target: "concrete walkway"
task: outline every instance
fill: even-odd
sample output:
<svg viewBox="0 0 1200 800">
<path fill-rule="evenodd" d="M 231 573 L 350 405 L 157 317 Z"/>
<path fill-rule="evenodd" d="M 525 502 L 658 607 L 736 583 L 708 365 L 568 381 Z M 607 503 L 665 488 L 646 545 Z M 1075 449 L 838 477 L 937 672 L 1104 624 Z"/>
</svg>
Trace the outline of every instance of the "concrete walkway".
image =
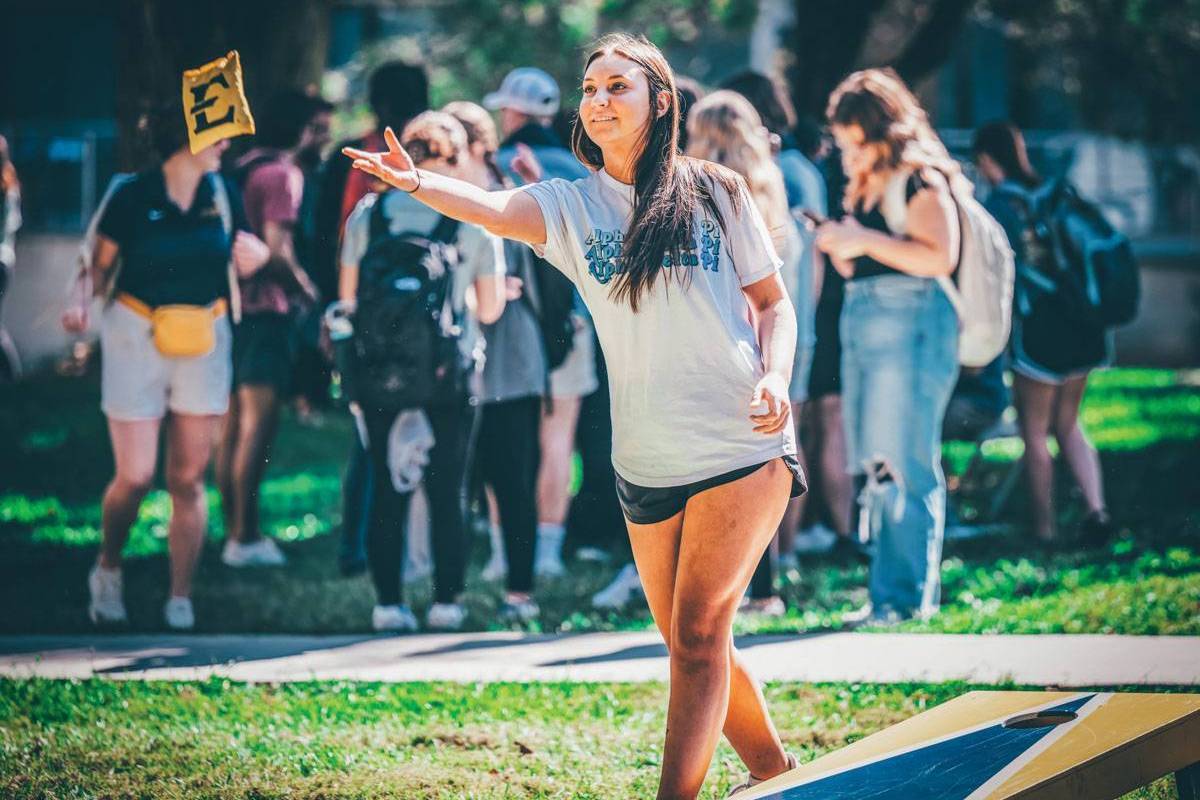
<svg viewBox="0 0 1200 800">
<path fill-rule="evenodd" d="M 254 682 L 346 679 L 372 681 L 660 681 L 668 678 L 666 651 L 656 632 L 527 636 L 512 632 L 399 636 L 45 636 L 0 637 L 0 676 L 20 677 L 197 680 L 215 676 Z M 1139 684 L 1200 685 L 1200 637 L 1155 637 L 1080 635 L 1007 636 L 865 633 L 815 633 L 797 636 L 747 636 L 737 641 L 755 674 L 763 680 L 865 682 L 939 682 L 957 680 L 983 684 L 1007 682 L 1043 686 L 1135 685 Z"/>
</svg>

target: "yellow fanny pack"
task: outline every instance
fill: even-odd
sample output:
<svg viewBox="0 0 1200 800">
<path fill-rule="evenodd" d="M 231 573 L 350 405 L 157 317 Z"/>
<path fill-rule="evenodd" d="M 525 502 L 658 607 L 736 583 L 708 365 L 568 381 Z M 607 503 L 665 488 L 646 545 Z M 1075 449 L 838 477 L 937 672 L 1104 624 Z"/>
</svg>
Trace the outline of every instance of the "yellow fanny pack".
<svg viewBox="0 0 1200 800">
<path fill-rule="evenodd" d="M 222 297 L 209 306 L 173 304 L 152 308 L 140 300 L 126 293 L 118 293 L 116 300 L 150 322 L 153 341 L 160 354 L 169 358 L 190 358 L 203 356 L 212 352 L 216 345 L 215 321 L 226 313 L 226 302 Z"/>
</svg>

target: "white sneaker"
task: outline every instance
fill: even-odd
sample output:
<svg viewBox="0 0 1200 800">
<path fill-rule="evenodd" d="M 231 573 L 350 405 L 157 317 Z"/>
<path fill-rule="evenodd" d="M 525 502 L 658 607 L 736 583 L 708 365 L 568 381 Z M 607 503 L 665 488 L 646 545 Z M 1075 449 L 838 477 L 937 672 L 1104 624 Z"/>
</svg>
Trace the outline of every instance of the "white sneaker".
<svg viewBox="0 0 1200 800">
<path fill-rule="evenodd" d="M 236 568 L 271 566 L 282 566 L 286 564 L 286 558 L 273 539 L 263 537 L 246 545 L 228 538 L 222 552 L 222 561 L 225 565 Z"/>
<path fill-rule="evenodd" d="M 628 604 L 634 595 L 643 595 L 644 591 L 634 563 L 627 563 L 618 573 L 611 583 L 591 597 L 593 608 L 619 610 Z"/>
<path fill-rule="evenodd" d="M 563 577 L 566 573 L 566 568 L 560 557 L 556 554 L 550 554 L 537 559 L 534 570 L 535 576 L 541 578 L 558 578 Z"/>
<path fill-rule="evenodd" d="M 797 554 L 820 554 L 828 552 L 837 541 L 837 534 L 826 526 L 822 524 L 817 524 L 800 532 L 794 537 L 792 551 Z"/>
<path fill-rule="evenodd" d="M 540 607 L 534 599 L 512 599 L 507 595 L 499 610 L 499 617 L 504 622 L 510 623 L 514 622 L 525 624 L 537 620 L 540 615 Z"/>
<path fill-rule="evenodd" d="M 414 632 L 418 630 L 418 622 L 412 611 L 406 605 L 391 605 L 385 606 L 375 605 L 372 612 L 372 628 L 378 632 Z"/>
<path fill-rule="evenodd" d="M 164 606 L 164 618 L 168 627 L 174 630 L 190 630 L 194 628 L 195 621 L 192 601 L 185 597 L 171 597 Z"/>
<path fill-rule="evenodd" d="M 123 590 L 122 569 L 109 570 L 101 567 L 97 563 L 88 574 L 88 585 L 90 597 L 88 612 L 91 621 L 96 625 L 127 623 L 127 615 L 122 596 Z"/>
<path fill-rule="evenodd" d="M 566 568 L 561 558 L 562 543 L 565 537 L 565 531 L 561 525 L 553 525 L 549 523 L 539 523 L 535 549 L 535 560 L 534 573 L 536 577 L 556 578 L 564 576 L 566 572 Z"/>
<path fill-rule="evenodd" d="M 731 797 L 737 794 L 750 789 L 762 783 L 768 779 L 758 779 L 751 774 L 746 781 L 732 788 L 726 797 Z M 787 754 L 787 768 L 785 772 L 798 768 L 798 760 L 794 754 Z"/>
<path fill-rule="evenodd" d="M 462 629 L 467 614 L 466 609 L 459 603 L 433 603 L 427 612 L 426 623 L 427 628 L 436 630 L 457 631 Z"/>
<path fill-rule="evenodd" d="M 600 548 L 594 547 L 579 547 L 575 554 L 575 558 L 581 561 L 595 563 L 608 563 L 611 559 L 611 555 L 606 551 Z"/>
<path fill-rule="evenodd" d="M 487 582 L 498 582 L 502 580 L 507 576 L 508 570 L 508 566 L 502 551 L 493 551 L 492 555 L 487 563 L 483 568 L 481 572 L 481 579 Z"/>
</svg>

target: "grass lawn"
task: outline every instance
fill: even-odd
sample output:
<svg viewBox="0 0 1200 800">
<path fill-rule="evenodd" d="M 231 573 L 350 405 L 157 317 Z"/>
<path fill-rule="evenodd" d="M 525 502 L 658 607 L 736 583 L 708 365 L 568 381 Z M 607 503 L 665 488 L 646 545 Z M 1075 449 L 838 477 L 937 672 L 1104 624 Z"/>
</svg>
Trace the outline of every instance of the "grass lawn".
<svg viewBox="0 0 1200 800">
<path fill-rule="evenodd" d="M 1102 549 L 1039 548 L 1022 531 L 1021 489 L 1003 511 L 1004 518 L 1019 524 L 1014 535 L 948 543 L 944 554 L 944 612 L 931 622 L 910 624 L 907 629 L 951 632 L 1200 634 L 1200 372 L 1118 369 L 1094 374 L 1084 405 L 1083 422 L 1101 451 L 1110 506 L 1125 530 L 1121 539 Z M 0 491 L 0 600 L 7 612 L 0 618 L 0 633 L 87 631 L 85 577 L 99 541 L 99 497 L 112 466 L 95 376 L 84 379 L 39 378 L 0 392 Z M 210 492 L 213 514 L 195 594 L 199 632 L 354 632 L 367 630 L 373 594 L 366 578 L 341 579 L 334 564 L 340 524 L 340 478 L 352 432 L 345 415 L 333 415 L 322 429 L 303 428 L 286 418 L 263 492 L 264 527 L 280 540 L 291 562 L 286 569 L 250 572 L 226 569 L 217 558 L 222 532 L 217 496 Z M 782 591 L 791 609 L 785 618 L 739 618 L 739 632 L 782 632 L 837 627 L 842 613 L 865 602 L 865 568 L 811 558 L 784 576 Z M 170 501 L 158 490 L 144 504 L 127 552 L 126 594 L 133 630 L 158 630 L 166 591 L 165 530 Z M 543 615 L 535 627 L 544 631 L 638 629 L 651 625 L 644 604 L 620 613 L 593 613 L 586 599 L 609 580 L 617 567 L 577 564 L 569 578 L 538 587 Z M 1020 451 L 1020 440 L 1002 440 L 983 453 L 981 463 L 958 482 L 975 447 L 951 442 L 944 453 L 949 475 L 960 484 L 956 504 L 966 518 L 982 505 Z M 487 544 L 476 540 L 467 597 L 471 629 L 492 629 L 501 587 L 478 579 Z M 1070 532 L 1080 512 L 1063 478 L 1062 529 Z M 428 602 L 428 584 L 418 583 L 410 596 L 418 609 Z M 614 531 L 614 550 L 624 553 L 624 531 Z"/>
<path fill-rule="evenodd" d="M 666 709 L 666 688 L 660 684 L 491 684 L 487 685 L 330 683 L 247 685 L 215 680 L 204 683 L 152 683 L 99 680 L 78 681 L 0 680 L 0 796 L 17 800 L 37 798 L 307 799 L 368 798 L 511 800 L 526 798 L 593 800 L 654 796 Z M 805 762 L 970 690 L 966 685 L 824 685 L 772 684 L 765 690 L 786 747 Z M 722 742 L 701 798 L 719 798 L 745 776 L 734 752 Z M 1170 776 L 1126 797 L 1161 800 L 1178 796 Z"/>
</svg>

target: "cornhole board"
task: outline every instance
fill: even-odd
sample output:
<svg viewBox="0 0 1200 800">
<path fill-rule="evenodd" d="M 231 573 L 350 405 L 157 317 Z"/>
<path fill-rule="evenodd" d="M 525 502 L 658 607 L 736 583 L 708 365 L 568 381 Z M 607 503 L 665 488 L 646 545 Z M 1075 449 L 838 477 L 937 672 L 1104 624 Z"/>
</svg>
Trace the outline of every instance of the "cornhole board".
<svg viewBox="0 0 1200 800">
<path fill-rule="evenodd" d="M 1200 800 L 1200 695 L 1078 692 L 971 692 L 788 772 L 738 795 L 738 800 L 1066 800 L 1102 800 L 1119 796 L 1175 772 L 1181 800 Z"/>
</svg>

